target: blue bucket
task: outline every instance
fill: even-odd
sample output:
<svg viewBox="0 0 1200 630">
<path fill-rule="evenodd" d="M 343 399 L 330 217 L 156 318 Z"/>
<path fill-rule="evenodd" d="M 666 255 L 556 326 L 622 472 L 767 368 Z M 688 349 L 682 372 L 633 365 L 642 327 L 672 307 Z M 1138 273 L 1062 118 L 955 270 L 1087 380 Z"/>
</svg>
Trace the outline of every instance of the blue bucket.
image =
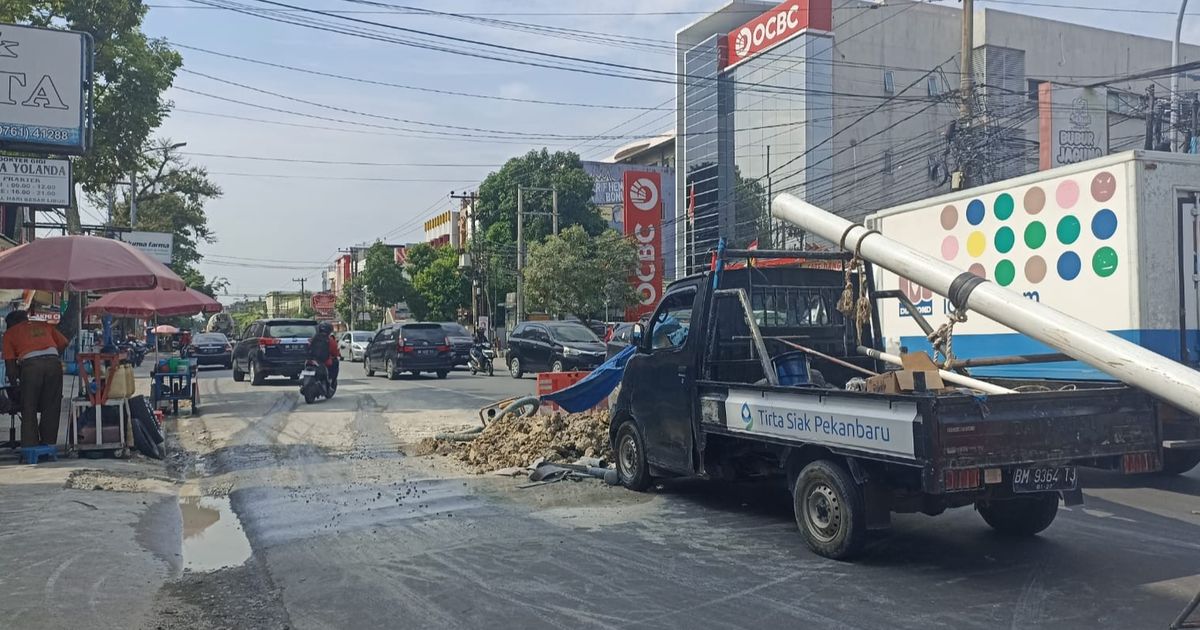
<svg viewBox="0 0 1200 630">
<path fill-rule="evenodd" d="M 798 386 L 811 384 L 809 372 L 809 358 L 806 352 L 800 351 L 793 351 L 778 356 L 773 359 L 773 363 L 780 385 L 785 386 Z"/>
</svg>

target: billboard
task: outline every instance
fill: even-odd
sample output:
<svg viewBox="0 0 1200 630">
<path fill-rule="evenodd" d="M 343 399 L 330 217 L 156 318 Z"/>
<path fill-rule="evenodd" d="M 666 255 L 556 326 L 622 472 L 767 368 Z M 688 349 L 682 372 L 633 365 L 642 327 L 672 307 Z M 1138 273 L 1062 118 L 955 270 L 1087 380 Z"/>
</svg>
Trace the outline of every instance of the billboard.
<svg viewBox="0 0 1200 630">
<path fill-rule="evenodd" d="M 317 314 L 324 317 L 329 317 L 333 315 L 336 306 L 337 296 L 331 292 L 313 293 L 310 299 L 310 304 Z"/>
<path fill-rule="evenodd" d="M 626 311 L 626 321 L 635 321 L 642 316 L 652 313 L 661 296 L 664 276 L 662 230 L 663 225 L 662 178 L 658 172 L 630 170 L 623 175 L 623 205 L 625 209 L 624 234 L 636 243 L 639 261 L 638 269 L 631 281 L 638 294 L 638 303 Z"/>
<path fill-rule="evenodd" d="M 69 206 L 71 195 L 71 165 L 68 159 L 47 159 L 0 156 L 0 204 L 9 204 L 26 206 L 59 208 Z"/>
<path fill-rule="evenodd" d="M 1044 82 L 1039 85 L 1038 100 L 1039 126 L 1039 170 L 1046 170 L 1101 157 L 1109 153 L 1107 89 L 1101 88 L 1068 87 Z"/>
<path fill-rule="evenodd" d="M 92 43 L 89 35 L 79 32 L 0 24 L 0 147 L 55 154 L 82 154 L 89 141 L 88 108 L 92 68 Z"/>
<path fill-rule="evenodd" d="M 619 233 L 625 234 L 624 203 L 624 175 L 630 171 L 658 173 L 663 183 L 660 193 L 662 201 L 663 212 L 668 216 L 673 216 L 675 209 L 675 170 L 671 168 L 605 162 L 583 161 L 581 165 L 586 173 L 593 178 L 594 182 L 592 201 L 597 207 L 601 217 L 605 219 L 610 227 Z M 674 251 L 675 245 L 675 230 L 670 227 L 673 222 L 667 221 L 668 228 L 661 235 L 664 253 Z M 674 255 L 666 255 L 664 277 L 674 277 Z"/>
<path fill-rule="evenodd" d="M 120 233 L 120 240 L 142 251 L 165 265 L 170 263 L 172 259 L 173 235 L 169 233 L 163 233 L 132 231 Z"/>
<path fill-rule="evenodd" d="M 824 31 L 832 31 L 832 0 L 788 0 L 729 33 L 727 49 L 728 58 L 722 66 L 726 69 L 788 40 L 807 29 L 814 29 Z"/>
</svg>

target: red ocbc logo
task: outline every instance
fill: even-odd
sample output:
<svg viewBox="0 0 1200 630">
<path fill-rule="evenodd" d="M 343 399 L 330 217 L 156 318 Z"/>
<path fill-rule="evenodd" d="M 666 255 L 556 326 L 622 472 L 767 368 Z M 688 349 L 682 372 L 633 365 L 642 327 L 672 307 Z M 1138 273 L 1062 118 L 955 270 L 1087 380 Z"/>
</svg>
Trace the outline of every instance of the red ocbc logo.
<svg viewBox="0 0 1200 630">
<path fill-rule="evenodd" d="M 793 4 L 789 9 L 776 13 L 765 22 L 750 26 L 743 27 L 738 33 L 735 44 L 735 52 L 739 58 L 748 55 L 752 47 L 757 48 L 762 47 L 764 43 L 769 43 L 781 34 L 799 28 L 799 21 L 796 15 L 800 8 L 798 4 Z"/>
<path fill-rule="evenodd" d="M 642 315 L 653 311 L 661 293 L 663 273 L 661 255 L 662 242 L 661 229 L 662 223 L 661 174 L 653 172 L 627 171 L 624 175 L 624 229 L 626 236 L 633 239 L 636 245 L 639 261 L 638 269 L 630 281 L 638 294 L 639 304 L 627 311 L 627 321 L 635 321 Z"/>
<path fill-rule="evenodd" d="M 725 66 L 730 66 L 786 40 L 808 28 L 818 29 L 828 31 L 832 29 L 831 6 L 830 0 L 789 0 L 749 22 L 728 35 L 729 58 Z"/>
</svg>

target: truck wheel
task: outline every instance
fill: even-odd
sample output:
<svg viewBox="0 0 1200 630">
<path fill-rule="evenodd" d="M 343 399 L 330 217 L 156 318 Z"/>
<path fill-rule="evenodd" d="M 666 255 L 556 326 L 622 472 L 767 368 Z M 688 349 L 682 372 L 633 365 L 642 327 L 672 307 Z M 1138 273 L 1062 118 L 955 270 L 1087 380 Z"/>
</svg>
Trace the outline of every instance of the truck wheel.
<svg viewBox="0 0 1200 630">
<path fill-rule="evenodd" d="M 1190 471 L 1200 463 L 1200 450 L 1183 450 L 1163 449 L 1163 466 L 1161 474 L 1166 475 L 1180 475 Z"/>
<path fill-rule="evenodd" d="M 616 446 L 615 450 L 618 479 L 621 484 L 634 491 L 645 491 L 650 485 L 652 480 L 650 476 L 645 454 L 644 440 L 639 429 L 634 421 L 628 420 L 622 424 L 617 433 Z"/>
<path fill-rule="evenodd" d="M 841 465 L 828 460 L 817 460 L 810 463 L 801 470 L 793 491 L 795 518 L 808 546 L 817 554 L 833 559 L 848 559 L 860 551 L 866 539 L 865 504 L 861 488 Z"/>
<path fill-rule="evenodd" d="M 1026 537 L 1035 535 L 1050 526 L 1057 514 L 1059 499 L 1057 493 L 1043 493 L 1027 497 L 982 502 L 976 503 L 976 509 L 987 523 L 995 530 L 1005 535 Z"/>
</svg>

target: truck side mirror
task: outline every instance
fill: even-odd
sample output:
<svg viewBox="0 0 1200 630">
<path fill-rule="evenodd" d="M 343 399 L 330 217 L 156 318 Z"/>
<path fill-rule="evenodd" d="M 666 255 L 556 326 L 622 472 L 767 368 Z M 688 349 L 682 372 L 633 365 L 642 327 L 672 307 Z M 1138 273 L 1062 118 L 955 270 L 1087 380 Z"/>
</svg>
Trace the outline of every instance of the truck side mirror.
<svg viewBox="0 0 1200 630">
<path fill-rule="evenodd" d="M 630 338 L 633 345 L 640 345 L 644 337 L 645 327 L 643 323 L 639 322 L 633 325 Z"/>
</svg>

